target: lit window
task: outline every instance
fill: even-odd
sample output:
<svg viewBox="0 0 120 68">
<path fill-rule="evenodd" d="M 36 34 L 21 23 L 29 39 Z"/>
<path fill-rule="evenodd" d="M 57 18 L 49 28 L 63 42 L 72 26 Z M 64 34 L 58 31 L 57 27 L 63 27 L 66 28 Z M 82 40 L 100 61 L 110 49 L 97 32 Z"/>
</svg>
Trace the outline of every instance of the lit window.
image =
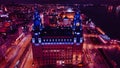
<svg viewBox="0 0 120 68">
<path fill-rule="evenodd" d="M 32 38 L 32 43 L 35 43 L 35 38 Z"/>
<path fill-rule="evenodd" d="M 74 38 L 74 43 L 76 43 L 76 38 Z"/>
<path fill-rule="evenodd" d="M 60 39 L 57 40 L 60 41 Z"/>
<path fill-rule="evenodd" d="M 38 33 L 35 33 L 35 35 L 38 35 Z"/>
<path fill-rule="evenodd" d="M 54 40 L 57 42 L 57 39 Z"/>
<path fill-rule="evenodd" d="M 51 42 L 51 39 L 48 40 Z"/>
<path fill-rule="evenodd" d="M 39 42 L 40 44 L 41 42 L 41 38 L 38 38 Z"/>
<path fill-rule="evenodd" d="M 42 40 L 45 42 L 45 39 Z"/>
<path fill-rule="evenodd" d="M 60 40 L 63 41 L 63 39 Z"/>
<path fill-rule="evenodd" d="M 48 39 L 45 40 L 48 42 Z"/>
<path fill-rule="evenodd" d="M 48 44 L 50 44 L 49 42 Z"/>
<path fill-rule="evenodd" d="M 70 39 L 70 43 L 72 40 L 73 39 Z"/>
<path fill-rule="evenodd" d="M 63 44 L 61 42 L 58 44 Z"/>
<path fill-rule="evenodd" d="M 56 52 L 56 50 L 53 51 Z"/>
<path fill-rule="evenodd" d="M 66 40 L 69 41 L 69 39 Z"/>
<path fill-rule="evenodd" d="M 54 39 L 51 40 L 54 42 Z"/>
<path fill-rule="evenodd" d="M 78 32 L 75 34 L 80 35 L 80 33 Z"/>
<path fill-rule="evenodd" d="M 66 39 L 63 40 L 66 41 Z"/>
</svg>

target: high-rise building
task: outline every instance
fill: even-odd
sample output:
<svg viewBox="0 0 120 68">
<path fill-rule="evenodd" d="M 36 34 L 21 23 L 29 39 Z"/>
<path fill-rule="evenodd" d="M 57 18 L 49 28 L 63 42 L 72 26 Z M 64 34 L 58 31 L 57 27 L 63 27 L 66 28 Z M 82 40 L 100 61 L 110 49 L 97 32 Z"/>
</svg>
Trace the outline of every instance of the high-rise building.
<svg viewBox="0 0 120 68">
<path fill-rule="evenodd" d="M 62 27 L 52 27 L 42 28 L 42 30 L 39 30 L 35 32 L 35 28 L 34 31 L 32 39 L 33 47 L 32 45 L 33 51 L 34 64 L 36 64 L 36 65 L 41 67 L 42 66 L 48 65 L 63 66 L 67 64 L 71 64 L 76 65 L 82 62 L 81 57 L 81 53 L 83 40 L 82 33 L 82 24 L 80 18 L 80 14 L 81 13 L 77 12 L 76 13 L 74 16 L 73 24 L 72 28 L 71 26 L 64 27 L 66 26 Z M 36 25 L 36 21 L 34 21 L 34 25 Z M 40 22 L 40 20 L 36 19 L 37 20 Z M 36 17 L 39 18 L 39 17 L 40 16 Z"/>
</svg>

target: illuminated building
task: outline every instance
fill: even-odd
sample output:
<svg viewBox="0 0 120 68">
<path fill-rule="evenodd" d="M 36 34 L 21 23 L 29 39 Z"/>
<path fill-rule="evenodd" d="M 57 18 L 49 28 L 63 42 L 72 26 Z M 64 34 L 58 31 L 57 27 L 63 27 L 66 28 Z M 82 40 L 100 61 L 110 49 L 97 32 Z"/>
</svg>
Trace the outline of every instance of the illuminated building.
<svg viewBox="0 0 120 68">
<path fill-rule="evenodd" d="M 68 18 L 73 19 L 74 17 L 75 12 L 71 9 L 73 8 L 68 8 L 66 12 L 65 10 L 65 15 L 63 15 L 63 17 L 67 16 Z"/>
<path fill-rule="evenodd" d="M 34 32 L 36 30 L 42 30 L 42 25 L 40 15 L 38 11 L 37 7 L 35 7 L 35 10 L 33 18 L 34 24 L 33 28 Z"/>
<path fill-rule="evenodd" d="M 42 30 L 35 31 L 35 29 L 34 30 L 32 41 L 33 45 L 33 52 L 34 64 L 38 66 L 39 67 L 46 65 L 50 65 L 63 66 L 67 64 L 70 64 L 77 65 L 82 62 L 81 59 L 81 53 L 83 40 L 82 35 L 82 24 L 80 18 L 80 13 L 77 12 L 74 17 L 73 23 L 73 27 L 69 26 L 65 27 L 66 26 L 62 27 L 57 26 L 55 27 L 48 27 L 42 28 Z M 36 20 L 38 20 L 40 24 L 41 23 L 39 19 L 39 15 Z M 34 21 L 34 26 L 36 25 L 37 27 L 36 22 L 38 21 Z M 34 27 L 35 28 L 37 29 L 38 28 Z"/>
</svg>

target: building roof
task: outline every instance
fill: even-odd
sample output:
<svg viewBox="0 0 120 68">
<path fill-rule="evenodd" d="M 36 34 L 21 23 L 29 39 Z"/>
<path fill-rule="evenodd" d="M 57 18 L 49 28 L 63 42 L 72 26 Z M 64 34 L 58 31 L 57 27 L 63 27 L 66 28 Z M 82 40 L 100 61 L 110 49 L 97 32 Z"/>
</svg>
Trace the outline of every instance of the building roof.
<svg viewBox="0 0 120 68">
<path fill-rule="evenodd" d="M 54 28 L 44 28 L 41 34 L 41 36 L 73 36 L 72 31 L 73 30 L 69 27 L 60 27 L 56 28 L 52 27 Z"/>
</svg>

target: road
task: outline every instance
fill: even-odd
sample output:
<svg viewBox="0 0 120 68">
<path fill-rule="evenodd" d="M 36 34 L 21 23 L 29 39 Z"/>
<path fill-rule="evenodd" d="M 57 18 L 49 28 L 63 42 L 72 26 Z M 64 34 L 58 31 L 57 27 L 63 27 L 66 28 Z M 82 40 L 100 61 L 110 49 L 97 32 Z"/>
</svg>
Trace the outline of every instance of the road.
<svg viewBox="0 0 120 68">
<path fill-rule="evenodd" d="M 2 45 L 0 47 L 0 52 L 4 58 L 5 56 L 5 55 L 9 53 L 9 51 L 13 49 L 14 48 L 13 44 L 19 35 L 22 34 L 21 29 L 21 27 L 17 28 L 19 29 L 19 31 L 13 34 L 10 34 L 8 35 L 6 41 L 5 39 L 6 42 Z"/>
<path fill-rule="evenodd" d="M 21 58 L 22 55 L 23 57 L 22 58 L 24 58 L 24 55 L 26 55 L 25 50 L 28 48 L 29 49 L 28 45 L 29 46 L 32 46 L 30 45 L 29 45 L 31 41 L 32 36 L 31 35 L 29 31 L 27 34 L 25 34 L 23 33 L 22 28 L 23 27 L 19 27 L 18 32 L 14 33 L 16 34 L 11 34 L 11 35 L 7 37 L 10 37 L 6 39 L 9 40 L 4 44 L 1 46 L 0 45 L 0 49 L 3 55 L 4 61 L 3 59 L 0 63 L 0 68 L 9 68 L 7 67 L 12 68 L 16 66 L 14 65 L 17 65 L 20 59 L 22 62 Z M 28 26 L 31 26 L 33 24 L 28 24 Z M 27 50 L 26 52 L 28 52 Z"/>
<path fill-rule="evenodd" d="M 16 63 L 17 62 L 18 62 L 20 58 L 24 52 L 24 51 L 30 42 L 31 40 L 31 35 L 27 35 L 27 36 L 23 38 L 21 42 L 17 45 L 13 46 L 13 49 L 9 50 L 9 53 L 4 57 L 6 57 L 4 62 L 3 63 L 2 65 L 1 63 L 1 68 L 9 68 L 7 67 L 11 68 L 15 67 Z"/>
<path fill-rule="evenodd" d="M 93 43 L 96 41 L 93 40 L 92 42 L 91 38 L 98 38 L 99 34 L 100 33 L 93 33 L 95 32 L 93 29 L 93 32 L 92 30 L 90 34 L 89 32 L 88 34 L 87 29 L 90 29 L 90 27 L 86 25 L 83 25 L 83 34 L 84 38 L 83 51 L 83 55 L 85 59 L 84 61 L 86 66 L 87 64 L 87 68 L 109 68 L 109 67 L 105 60 L 101 54 L 98 50 L 98 48 L 103 48 L 104 46 L 103 44 L 99 44 Z M 101 32 L 103 33 L 102 30 Z"/>
</svg>

